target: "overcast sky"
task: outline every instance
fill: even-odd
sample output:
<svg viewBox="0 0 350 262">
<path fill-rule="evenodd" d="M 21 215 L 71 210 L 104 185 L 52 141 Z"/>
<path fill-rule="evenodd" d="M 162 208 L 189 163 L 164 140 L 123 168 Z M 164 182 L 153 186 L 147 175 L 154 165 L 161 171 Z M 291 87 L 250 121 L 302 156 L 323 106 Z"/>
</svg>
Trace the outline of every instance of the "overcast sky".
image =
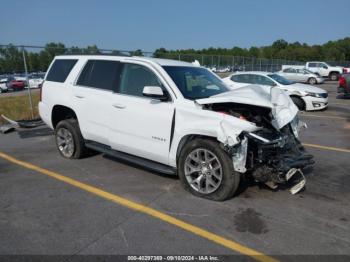
<svg viewBox="0 0 350 262">
<path fill-rule="evenodd" d="M 0 44 L 41 45 L 51 41 L 62 42 L 68 46 L 74 45 L 81 47 L 94 44 L 101 48 L 110 48 L 122 50 L 130 50 L 141 49 L 145 51 L 152 51 L 160 46 L 170 49 L 220 47 L 228 47 L 237 46 L 244 47 L 268 45 L 277 39 L 283 38 L 288 41 L 297 41 L 312 44 L 321 44 L 328 41 L 350 36 L 349 18 L 350 10 L 350 0 L 329 1 L 325 0 L 260 0 L 242 1 L 171 0 L 123 0 L 49 0 L 35 1 L 1 0 L 0 29 Z"/>
</svg>

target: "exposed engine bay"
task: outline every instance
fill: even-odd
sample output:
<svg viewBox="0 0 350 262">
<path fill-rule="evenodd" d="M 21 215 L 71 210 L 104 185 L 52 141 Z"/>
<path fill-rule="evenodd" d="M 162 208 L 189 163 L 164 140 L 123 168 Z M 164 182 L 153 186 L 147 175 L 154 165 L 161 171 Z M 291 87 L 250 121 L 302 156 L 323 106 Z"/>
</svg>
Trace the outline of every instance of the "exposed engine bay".
<svg viewBox="0 0 350 262">
<path fill-rule="evenodd" d="M 206 109 L 230 115 L 238 118 L 242 120 L 246 120 L 255 123 L 257 126 L 262 127 L 267 126 L 271 126 L 271 109 L 252 105 L 233 103 L 219 103 L 217 104 L 211 104 L 205 105 L 204 109 Z"/>
<path fill-rule="evenodd" d="M 226 151 L 232 156 L 234 167 L 236 171 L 243 173 L 251 174 L 256 181 L 264 183 L 274 190 L 280 184 L 291 185 L 290 192 L 294 194 L 300 191 L 305 185 L 305 179 L 301 169 L 314 164 L 313 156 L 307 153 L 298 138 L 298 132 L 300 125 L 297 115 L 292 121 L 281 128 L 277 129 L 272 125 L 273 117 L 270 108 L 261 107 L 252 105 L 233 103 L 220 103 L 216 104 L 206 104 L 203 109 L 210 110 L 225 114 L 247 121 L 254 123 L 260 130 L 253 132 L 243 131 L 239 136 L 239 144 L 232 146 L 225 145 Z"/>
</svg>

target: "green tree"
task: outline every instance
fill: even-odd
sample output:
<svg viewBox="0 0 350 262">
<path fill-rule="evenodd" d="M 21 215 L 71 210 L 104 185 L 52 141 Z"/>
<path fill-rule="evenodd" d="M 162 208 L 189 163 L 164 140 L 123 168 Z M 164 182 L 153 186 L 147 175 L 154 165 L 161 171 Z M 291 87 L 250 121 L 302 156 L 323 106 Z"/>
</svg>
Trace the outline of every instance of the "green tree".
<svg viewBox="0 0 350 262">
<path fill-rule="evenodd" d="M 163 54 L 165 54 L 169 53 L 166 49 L 162 47 L 163 48 L 159 48 L 154 51 L 153 57 L 157 58 L 162 57 Z"/>
<path fill-rule="evenodd" d="M 132 51 L 131 50 L 130 55 L 133 56 L 143 56 L 143 53 L 141 49 L 136 49 L 138 50 Z"/>
<path fill-rule="evenodd" d="M 95 45 L 91 45 L 93 46 L 88 46 L 82 50 L 83 52 L 83 54 L 88 54 L 92 55 L 99 54 L 101 53 L 97 46 Z"/>
</svg>

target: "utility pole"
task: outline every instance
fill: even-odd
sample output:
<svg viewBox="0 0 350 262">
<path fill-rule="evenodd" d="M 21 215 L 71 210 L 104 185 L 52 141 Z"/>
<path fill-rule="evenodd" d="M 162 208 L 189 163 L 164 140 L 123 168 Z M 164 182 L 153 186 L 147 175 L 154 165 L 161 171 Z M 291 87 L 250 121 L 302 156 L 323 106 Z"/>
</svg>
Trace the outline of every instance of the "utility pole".
<svg viewBox="0 0 350 262">
<path fill-rule="evenodd" d="M 29 103 L 30 103 L 31 115 L 32 120 L 34 117 L 34 111 L 32 97 L 31 93 L 31 89 L 29 83 L 28 73 L 26 60 L 24 47 L 22 47 L 22 51 L 24 66 L 25 69 L 26 83 L 28 91 Z"/>
</svg>

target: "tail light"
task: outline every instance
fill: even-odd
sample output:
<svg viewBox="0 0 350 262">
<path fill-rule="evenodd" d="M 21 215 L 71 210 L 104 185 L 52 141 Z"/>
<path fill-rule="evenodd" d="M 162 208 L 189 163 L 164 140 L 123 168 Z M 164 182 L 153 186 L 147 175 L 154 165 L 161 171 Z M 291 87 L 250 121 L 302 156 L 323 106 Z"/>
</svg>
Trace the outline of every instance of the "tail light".
<svg viewBox="0 0 350 262">
<path fill-rule="evenodd" d="M 42 91 L 44 82 L 42 82 L 42 83 L 38 85 L 40 91 L 38 92 L 40 92 L 39 95 L 39 100 L 41 103 L 42 99 Z"/>
<path fill-rule="evenodd" d="M 343 73 L 348 73 L 348 69 L 347 68 L 343 68 Z"/>
<path fill-rule="evenodd" d="M 346 80 L 344 76 L 340 76 L 339 81 L 339 86 L 342 87 L 346 87 Z"/>
</svg>

